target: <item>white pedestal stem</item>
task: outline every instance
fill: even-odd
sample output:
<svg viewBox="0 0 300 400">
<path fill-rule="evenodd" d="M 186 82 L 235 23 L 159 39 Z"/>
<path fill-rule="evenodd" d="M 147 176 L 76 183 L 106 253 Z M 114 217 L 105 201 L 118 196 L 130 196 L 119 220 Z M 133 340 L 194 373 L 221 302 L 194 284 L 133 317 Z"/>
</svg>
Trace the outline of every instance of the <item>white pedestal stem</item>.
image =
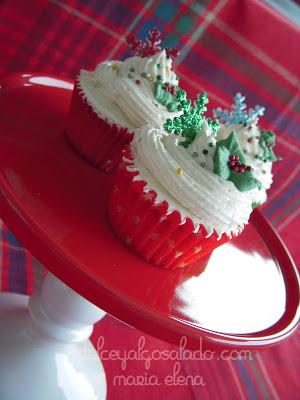
<svg viewBox="0 0 300 400">
<path fill-rule="evenodd" d="M 0 399 L 17 400 L 21 398 L 25 400 L 101 400 L 106 398 L 106 381 L 104 369 L 96 351 L 88 339 L 92 332 L 94 323 L 100 320 L 105 314 L 102 310 L 86 300 L 49 273 L 46 277 L 40 292 L 31 297 L 28 302 L 28 296 L 9 294 L 0 294 Z"/>
</svg>

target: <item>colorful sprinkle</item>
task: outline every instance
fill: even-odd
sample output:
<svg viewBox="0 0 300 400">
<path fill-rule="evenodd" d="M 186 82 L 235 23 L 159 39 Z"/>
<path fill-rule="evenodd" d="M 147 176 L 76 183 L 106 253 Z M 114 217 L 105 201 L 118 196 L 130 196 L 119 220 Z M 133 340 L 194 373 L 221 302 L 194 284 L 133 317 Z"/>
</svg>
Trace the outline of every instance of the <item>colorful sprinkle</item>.
<svg viewBox="0 0 300 400">
<path fill-rule="evenodd" d="M 212 142 L 209 142 L 209 147 L 213 147 L 214 146 Z"/>
<path fill-rule="evenodd" d="M 129 73 L 128 76 L 129 78 L 133 78 L 135 76 L 131 73 Z"/>
<path fill-rule="evenodd" d="M 208 150 L 206 149 L 204 149 L 203 152 L 204 155 L 208 154 Z"/>
<path fill-rule="evenodd" d="M 161 64 L 159 62 L 157 65 L 157 68 L 161 68 Z"/>
<path fill-rule="evenodd" d="M 198 157 L 199 153 L 198 155 L 198 152 L 193 152 L 192 155 L 194 158 Z"/>
<path fill-rule="evenodd" d="M 205 167 L 205 163 L 203 162 L 201 162 L 200 165 L 201 167 Z"/>
<path fill-rule="evenodd" d="M 138 85 L 140 85 L 141 81 L 138 79 L 134 82 Z"/>
<path fill-rule="evenodd" d="M 145 72 L 144 72 L 140 74 L 142 75 L 141 76 L 144 78 L 146 78 L 146 76 L 147 76 Z"/>
<path fill-rule="evenodd" d="M 161 75 L 158 75 L 156 76 L 157 80 L 161 80 L 162 79 Z"/>
<path fill-rule="evenodd" d="M 119 69 L 118 65 L 114 64 L 112 64 L 112 69 L 114 72 L 118 72 L 119 70 Z"/>
<path fill-rule="evenodd" d="M 135 71 L 134 67 L 130 67 L 129 71 L 131 72 L 135 72 Z"/>
</svg>

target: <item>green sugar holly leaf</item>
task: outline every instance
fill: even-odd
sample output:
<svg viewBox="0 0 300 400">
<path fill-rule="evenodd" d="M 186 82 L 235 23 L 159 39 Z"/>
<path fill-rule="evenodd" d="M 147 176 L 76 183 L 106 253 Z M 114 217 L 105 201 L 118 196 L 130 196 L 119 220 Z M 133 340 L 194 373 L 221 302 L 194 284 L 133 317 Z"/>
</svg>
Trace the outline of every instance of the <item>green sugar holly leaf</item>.
<svg viewBox="0 0 300 400">
<path fill-rule="evenodd" d="M 266 131 L 262 130 L 263 131 L 260 131 L 259 145 L 261 148 L 263 152 L 263 154 L 261 158 L 263 161 L 270 161 L 272 162 L 282 160 L 282 158 L 280 157 L 276 157 L 272 149 L 274 147 L 275 143 L 275 135 L 274 133 L 270 131 Z"/>
<path fill-rule="evenodd" d="M 214 166 L 214 172 L 224 180 L 228 180 L 230 176 L 230 172 L 231 172 L 228 162 L 230 154 L 229 150 L 226 147 L 222 146 L 216 149 L 216 152 Z"/>
<path fill-rule="evenodd" d="M 255 187 L 259 188 L 262 186 L 260 181 L 256 179 L 252 173 L 248 171 L 246 171 L 243 173 L 239 173 L 232 170 L 231 171 L 229 180 L 233 182 L 237 189 L 242 192 L 248 191 L 257 188 Z"/>
<path fill-rule="evenodd" d="M 236 136 L 235 132 L 231 132 L 229 136 L 225 139 L 219 140 L 216 144 L 216 148 L 221 147 L 225 147 L 229 150 L 230 154 L 230 155 L 234 154 L 239 156 L 239 159 L 241 163 L 245 163 L 246 161 L 244 154 L 240 146 Z"/>
<path fill-rule="evenodd" d="M 156 83 L 154 89 L 154 96 L 157 101 L 157 102 L 166 107 L 168 111 L 173 112 L 179 111 L 179 103 L 177 99 L 168 91 L 164 89 L 164 84 L 158 83 Z"/>
<path fill-rule="evenodd" d="M 217 141 L 216 146 L 216 151 L 214 161 L 214 172 L 221 178 L 225 180 L 229 180 L 234 183 L 234 184 L 239 191 L 243 192 L 251 190 L 257 187 L 260 188 L 261 186 L 261 182 L 255 178 L 251 171 L 244 169 L 243 172 L 239 172 L 235 171 L 229 166 L 230 156 L 238 156 L 240 164 L 245 164 L 246 160 L 243 153 L 236 136 L 234 132 L 230 132 L 232 133 L 225 139 Z"/>
</svg>

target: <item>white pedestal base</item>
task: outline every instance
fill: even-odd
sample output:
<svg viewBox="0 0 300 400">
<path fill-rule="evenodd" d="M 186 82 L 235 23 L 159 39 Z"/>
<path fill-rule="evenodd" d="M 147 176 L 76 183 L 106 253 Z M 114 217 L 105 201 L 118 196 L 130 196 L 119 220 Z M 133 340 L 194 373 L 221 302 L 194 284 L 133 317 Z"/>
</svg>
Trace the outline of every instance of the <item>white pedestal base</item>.
<svg viewBox="0 0 300 400">
<path fill-rule="evenodd" d="M 106 379 L 104 369 L 96 351 L 88 339 L 92 331 L 92 324 L 104 316 L 104 312 L 84 299 L 59 281 L 53 275 L 48 274 L 40 294 L 34 295 L 29 301 L 28 308 L 28 297 L 14 294 L 0 294 L 0 400 L 102 400 L 106 398 Z"/>
</svg>

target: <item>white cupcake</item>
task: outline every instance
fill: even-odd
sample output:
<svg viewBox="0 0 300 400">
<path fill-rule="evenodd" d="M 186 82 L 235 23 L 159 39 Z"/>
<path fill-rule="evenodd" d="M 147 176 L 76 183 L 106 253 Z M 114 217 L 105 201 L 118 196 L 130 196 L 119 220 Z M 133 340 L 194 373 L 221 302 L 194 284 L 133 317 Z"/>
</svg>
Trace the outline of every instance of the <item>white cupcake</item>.
<svg viewBox="0 0 300 400">
<path fill-rule="evenodd" d="M 260 184 L 250 171 L 251 167 L 244 164 L 243 153 L 234 133 L 224 140 L 218 140 L 215 133 L 217 126 L 215 122 L 205 119 L 202 114 L 206 109 L 207 98 L 203 93 L 198 99 L 195 108 L 190 108 L 190 102 L 181 96 L 184 112 L 180 118 L 166 121 L 165 130 L 146 126 L 136 130 L 134 139 L 126 153 L 122 167 L 117 174 L 115 188 L 110 199 L 109 214 L 113 228 L 124 243 L 142 257 L 156 265 L 166 268 L 183 267 L 190 264 L 231 238 L 241 233 L 252 211 L 253 193 Z M 235 166 L 230 165 L 232 156 L 241 160 L 240 171 L 234 171 Z"/>
<path fill-rule="evenodd" d="M 67 135 L 72 145 L 88 160 L 94 165 L 105 170 L 113 170 L 119 161 L 121 154 L 121 149 L 132 140 L 134 129 L 141 127 L 148 123 L 157 128 L 161 127 L 166 119 L 180 114 L 174 97 L 178 83 L 178 78 L 172 69 L 172 58 L 170 54 L 175 54 L 174 50 L 161 50 L 159 45 L 159 31 L 153 30 L 149 34 L 148 39 L 153 38 L 153 43 L 145 42 L 142 49 L 136 49 L 137 55 L 123 61 L 107 61 L 99 63 L 94 71 L 81 70 L 79 76 L 76 81 L 66 129 Z"/>
</svg>

